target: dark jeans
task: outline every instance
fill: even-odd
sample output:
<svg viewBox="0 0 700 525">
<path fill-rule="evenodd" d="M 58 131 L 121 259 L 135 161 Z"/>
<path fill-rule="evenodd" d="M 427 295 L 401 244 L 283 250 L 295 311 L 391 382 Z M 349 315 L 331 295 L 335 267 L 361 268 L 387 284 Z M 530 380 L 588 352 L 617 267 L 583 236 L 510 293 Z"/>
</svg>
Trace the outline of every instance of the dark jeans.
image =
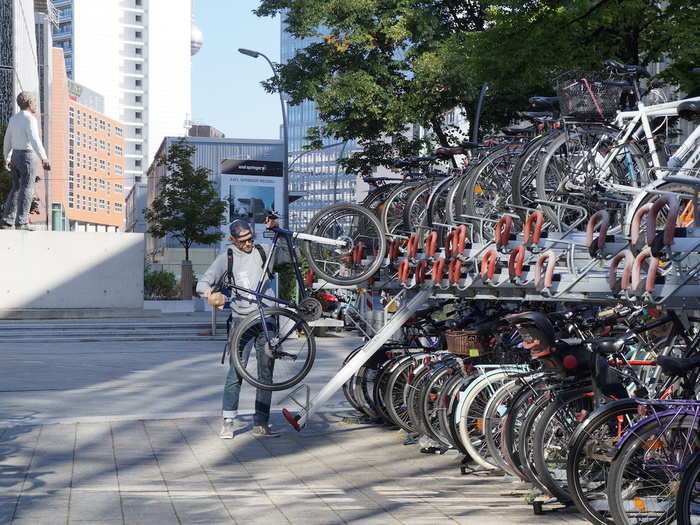
<svg viewBox="0 0 700 525">
<path fill-rule="evenodd" d="M 244 352 L 244 361 L 246 366 L 254 345 L 255 346 L 258 378 L 265 382 L 272 383 L 274 361 L 267 356 L 264 350 L 266 343 L 264 335 L 257 336 L 251 330 L 243 336 Z M 238 411 L 240 392 L 243 380 L 239 375 L 233 363 L 233 353 L 235 349 L 230 348 L 230 365 L 224 386 L 223 403 L 223 411 Z M 272 391 L 258 389 L 256 395 L 254 425 L 266 425 L 269 419 Z M 233 316 L 230 326 L 229 335 L 235 331 L 242 318 Z"/>
<path fill-rule="evenodd" d="M 2 222 L 9 226 L 20 226 L 28 224 L 29 220 L 29 214 L 34 194 L 35 179 L 34 168 L 34 157 L 31 151 L 13 150 L 11 157 L 11 165 L 12 185 L 3 210 Z"/>
</svg>

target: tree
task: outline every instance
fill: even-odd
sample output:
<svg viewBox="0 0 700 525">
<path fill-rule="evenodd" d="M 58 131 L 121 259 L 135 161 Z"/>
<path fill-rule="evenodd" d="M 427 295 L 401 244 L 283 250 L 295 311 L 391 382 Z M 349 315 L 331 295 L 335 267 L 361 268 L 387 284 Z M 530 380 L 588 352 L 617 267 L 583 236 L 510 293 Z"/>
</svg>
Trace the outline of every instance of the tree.
<svg viewBox="0 0 700 525">
<path fill-rule="evenodd" d="M 203 167 L 194 168 L 191 158 L 196 148 L 188 144 L 186 140 L 182 140 L 171 145 L 166 155 L 159 160 L 159 165 L 166 166 L 166 172 L 159 181 L 161 191 L 144 213 L 148 226 L 148 233 L 159 239 L 169 235 L 178 240 L 185 250 L 185 260 L 189 261 L 189 250 L 194 243 L 209 245 L 219 241 L 224 235 L 217 229 L 222 223 L 226 205 L 218 196 L 213 183 L 208 178 L 209 170 Z"/>
<path fill-rule="evenodd" d="M 700 63 L 700 46 L 696 37 L 700 24 L 700 4 L 695 0 L 516 0 L 501 0 L 495 4 L 481 0 L 261 0 L 256 13 L 260 16 L 283 15 L 288 32 L 297 37 L 313 37 L 313 42 L 278 68 L 280 80 L 270 79 L 263 84 L 270 91 L 282 90 L 289 95 L 291 105 L 314 99 L 324 126 L 310 131 L 308 147 L 315 148 L 324 137 L 335 141 L 354 140 L 372 151 L 355 155 L 344 163 L 359 172 L 389 161 L 396 153 L 410 154 L 433 144 L 399 138 L 410 124 L 419 124 L 433 131 L 438 143 L 445 145 L 461 138 L 455 130 L 443 125 L 443 113 L 458 106 L 472 121 L 474 100 L 483 82 L 490 86 L 482 124 L 490 130 L 510 122 L 518 110 L 526 109 L 529 96 L 553 94 L 553 79 L 557 73 L 571 69 L 600 69 L 604 60 L 611 58 L 644 65 L 661 60 L 673 60 L 673 65 L 662 76 L 688 92 L 699 86 L 690 69 Z"/>
</svg>

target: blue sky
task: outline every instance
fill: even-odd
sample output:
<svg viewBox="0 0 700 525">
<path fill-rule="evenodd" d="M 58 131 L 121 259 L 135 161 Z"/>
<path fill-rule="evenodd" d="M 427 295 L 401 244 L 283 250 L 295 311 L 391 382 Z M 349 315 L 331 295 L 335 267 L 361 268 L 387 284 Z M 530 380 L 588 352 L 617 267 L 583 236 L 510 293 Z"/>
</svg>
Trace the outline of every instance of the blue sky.
<svg viewBox="0 0 700 525">
<path fill-rule="evenodd" d="M 242 47 L 262 52 L 274 62 L 278 62 L 280 49 L 279 19 L 258 18 L 251 11 L 258 6 L 258 0 L 194 0 L 195 23 L 203 30 L 204 45 L 198 54 L 192 57 L 192 118 L 195 123 L 212 125 L 225 133 L 227 137 L 244 138 L 278 138 L 281 121 L 281 112 L 278 95 L 268 95 L 259 83 L 271 75 L 271 70 L 263 58 L 254 59 L 238 53 L 237 49 Z"/>
</svg>

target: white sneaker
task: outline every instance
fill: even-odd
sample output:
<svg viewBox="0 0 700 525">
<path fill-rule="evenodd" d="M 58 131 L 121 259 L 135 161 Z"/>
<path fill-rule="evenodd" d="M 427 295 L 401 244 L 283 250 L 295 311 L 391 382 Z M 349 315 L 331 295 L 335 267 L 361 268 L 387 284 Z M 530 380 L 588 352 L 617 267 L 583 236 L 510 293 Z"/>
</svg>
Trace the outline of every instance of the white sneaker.
<svg viewBox="0 0 700 525">
<path fill-rule="evenodd" d="M 224 418 L 222 423 L 222 427 L 219 436 L 222 439 L 234 439 L 234 419 L 230 418 Z"/>
</svg>

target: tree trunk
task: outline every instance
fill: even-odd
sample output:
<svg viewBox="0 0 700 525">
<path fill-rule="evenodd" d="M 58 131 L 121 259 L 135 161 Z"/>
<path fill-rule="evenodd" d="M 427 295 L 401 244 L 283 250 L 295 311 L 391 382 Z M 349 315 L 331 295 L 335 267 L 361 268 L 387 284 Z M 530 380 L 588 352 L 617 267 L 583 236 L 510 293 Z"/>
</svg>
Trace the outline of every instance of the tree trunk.
<svg viewBox="0 0 700 525">
<path fill-rule="evenodd" d="M 192 263 L 188 260 L 184 260 L 181 264 L 181 278 L 180 282 L 181 294 L 181 300 L 191 300 L 193 295 L 193 284 L 194 280 Z"/>
</svg>

